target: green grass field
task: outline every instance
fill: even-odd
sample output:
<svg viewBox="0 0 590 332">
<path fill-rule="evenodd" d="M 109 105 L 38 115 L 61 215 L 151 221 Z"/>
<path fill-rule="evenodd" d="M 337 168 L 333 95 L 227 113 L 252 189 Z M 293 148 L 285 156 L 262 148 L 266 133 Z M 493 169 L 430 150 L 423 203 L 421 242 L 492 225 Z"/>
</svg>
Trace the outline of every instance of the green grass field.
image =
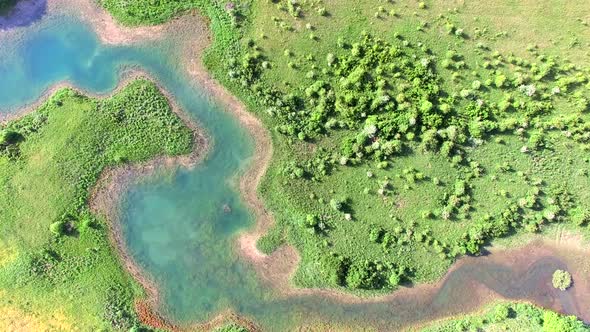
<svg viewBox="0 0 590 332">
<path fill-rule="evenodd" d="M 192 147 L 192 133 L 171 110 L 166 99 L 152 82 L 141 79 L 133 82 L 112 97 L 105 99 L 94 99 L 83 96 L 70 89 L 61 89 L 34 112 L 1 127 L 0 163 L 0 262 L 0 330 L 126 330 L 139 325 L 133 307 L 133 300 L 143 296 L 143 290 L 125 271 L 109 240 L 108 227 L 103 217 L 91 214 L 87 206 L 88 195 L 104 168 L 128 163 L 142 162 L 161 155 L 173 156 L 189 153 Z"/>
<path fill-rule="evenodd" d="M 259 245 L 266 253 L 285 242 L 296 245 L 303 258 L 294 280 L 297 285 L 308 287 L 339 287 L 361 293 L 393 289 L 399 282 L 432 280 L 441 276 L 458 256 L 475 253 L 495 238 L 515 233 L 544 231 L 550 223 L 586 224 L 588 197 L 584 188 L 588 185 L 584 135 L 588 106 L 588 55 L 583 46 L 590 40 L 584 20 L 588 11 L 581 2 L 568 5 L 567 15 L 557 15 L 550 0 L 539 4 L 517 4 L 506 1 L 451 7 L 445 2 L 387 2 L 305 1 L 293 7 L 286 1 L 252 2 L 247 12 L 252 21 L 244 24 L 241 53 L 226 70 L 239 91 L 249 89 L 253 103 L 275 134 L 275 159 L 261 190 L 279 223 Z M 537 13 L 532 19 L 520 24 L 493 13 L 500 10 L 518 14 L 530 9 Z M 553 15 L 553 29 L 543 15 Z M 578 41 L 569 43 L 565 35 L 575 35 Z M 517 48 L 515 40 L 528 40 Z"/>
<path fill-rule="evenodd" d="M 547 332 L 570 331 L 575 331 L 579 332 L 588 331 L 589 327 L 585 325 L 574 316 L 565 316 L 525 303 L 499 303 L 487 307 L 480 313 L 459 318 L 440 321 L 420 330 L 424 332 L 478 331 L 512 331 L 533 332 L 540 331 Z"/>
<path fill-rule="evenodd" d="M 565 8 L 556 1 L 546 0 L 539 2 L 498 0 L 485 2 L 308 0 L 304 1 L 235 1 L 230 4 L 215 1 L 161 2 L 149 6 L 105 0 L 101 3 L 126 24 L 157 24 L 194 6 L 210 17 L 216 38 L 204 61 L 212 72 L 262 118 L 272 132 L 276 155 L 260 190 L 278 223 L 258 245 L 267 254 L 285 242 L 296 246 L 303 259 L 292 281 L 298 286 L 339 288 L 363 295 L 392 290 L 400 284 L 438 279 L 459 256 L 479 253 L 482 247 L 495 239 L 521 233 L 546 231 L 557 223 L 587 233 L 588 211 L 588 151 L 589 60 L 590 31 L 588 27 L 590 10 L 584 1 L 569 2 Z"/>
</svg>

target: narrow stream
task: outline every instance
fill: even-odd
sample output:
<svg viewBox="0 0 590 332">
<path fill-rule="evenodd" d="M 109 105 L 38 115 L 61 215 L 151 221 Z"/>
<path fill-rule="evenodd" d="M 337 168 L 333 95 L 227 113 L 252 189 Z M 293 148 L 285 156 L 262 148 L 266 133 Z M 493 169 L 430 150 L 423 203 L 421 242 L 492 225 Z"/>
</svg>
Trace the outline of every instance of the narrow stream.
<svg viewBox="0 0 590 332">
<path fill-rule="evenodd" d="M 232 116 L 210 101 L 176 64 L 175 52 L 167 42 L 122 47 L 102 46 L 93 31 L 87 26 L 74 18 L 49 16 L 27 29 L 25 34 L 19 38 L 0 35 L 0 113 L 10 112 L 39 98 L 45 90 L 55 84 L 66 80 L 83 89 L 96 93 L 107 93 L 117 87 L 121 71 L 130 66 L 138 67 L 154 76 L 176 99 L 179 105 L 205 128 L 213 143 L 213 147 L 205 161 L 194 169 L 149 178 L 132 187 L 121 202 L 121 220 L 125 240 L 133 257 L 158 284 L 162 298 L 160 311 L 174 322 L 188 324 L 205 320 L 228 307 L 255 321 L 268 331 L 282 331 L 292 326 L 318 321 L 346 325 L 371 325 L 381 330 L 394 330 L 429 319 L 438 318 L 476 308 L 489 298 L 489 289 L 502 296 L 512 299 L 526 299 L 589 319 L 590 313 L 587 303 L 580 303 L 583 294 L 576 289 L 588 289 L 588 280 L 577 280 L 576 286 L 568 292 L 556 292 L 550 285 L 550 276 L 556 268 L 573 268 L 557 255 L 541 247 L 529 246 L 511 259 L 496 254 L 485 258 L 467 258 L 446 277 L 439 287 L 419 286 L 414 289 L 406 289 L 380 302 L 348 304 L 319 296 L 310 295 L 287 298 L 280 298 L 259 282 L 253 270 L 233 253 L 233 242 L 238 233 L 253 225 L 253 218 L 241 202 L 235 187 L 236 176 L 244 171 L 253 152 L 253 140 Z"/>
</svg>

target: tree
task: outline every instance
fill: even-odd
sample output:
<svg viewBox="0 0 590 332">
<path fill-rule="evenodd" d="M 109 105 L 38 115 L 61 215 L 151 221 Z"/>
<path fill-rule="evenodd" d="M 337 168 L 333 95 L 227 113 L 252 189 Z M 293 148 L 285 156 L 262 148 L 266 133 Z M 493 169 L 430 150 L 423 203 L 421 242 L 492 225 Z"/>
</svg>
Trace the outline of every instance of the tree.
<svg viewBox="0 0 590 332">
<path fill-rule="evenodd" d="M 346 200 L 333 198 L 333 199 L 330 200 L 330 206 L 336 211 L 340 211 L 344 208 L 345 202 L 345 201 Z"/>
<path fill-rule="evenodd" d="M 395 272 L 391 274 L 388 280 L 390 286 L 395 287 L 397 287 L 399 284 L 401 280 L 400 275 L 397 273 Z"/>
<path fill-rule="evenodd" d="M 357 266 L 352 266 L 349 270 L 347 275 L 346 278 L 346 283 L 349 288 L 353 289 L 357 289 L 361 287 L 363 280 L 363 274 L 359 267 Z"/>
<path fill-rule="evenodd" d="M 509 317 L 510 313 L 510 307 L 507 305 L 501 304 L 496 307 L 493 313 L 492 317 L 492 321 L 495 322 L 501 322 L 505 320 Z"/>
<path fill-rule="evenodd" d="M 333 53 L 328 53 L 328 55 L 326 57 L 327 62 L 328 66 L 332 66 L 334 63 L 336 59 Z"/>
</svg>

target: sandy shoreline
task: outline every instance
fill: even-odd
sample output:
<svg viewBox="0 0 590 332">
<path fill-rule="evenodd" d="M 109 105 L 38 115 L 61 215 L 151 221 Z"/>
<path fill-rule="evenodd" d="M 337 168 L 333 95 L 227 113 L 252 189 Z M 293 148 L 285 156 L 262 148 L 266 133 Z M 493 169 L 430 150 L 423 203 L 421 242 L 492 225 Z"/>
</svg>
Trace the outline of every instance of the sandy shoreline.
<svg viewBox="0 0 590 332">
<path fill-rule="evenodd" d="M 212 77 L 199 60 L 203 43 L 192 49 L 198 51 L 187 60 L 186 68 L 193 77 L 217 100 L 226 106 L 227 110 L 234 113 L 243 126 L 249 130 L 256 142 L 256 149 L 250 167 L 244 175 L 240 178 L 239 187 L 242 197 L 257 218 L 254 228 L 246 231 L 238 236 L 235 249 L 239 255 L 251 263 L 260 278 L 269 285 L 282 297 L 315 295 L 330 298 L 342 303 L 359 303 L 386 302 L 416 294 L 431 293 L 441 288 L 453 272 L 474 259 L 482 259 L 470 257 L 463 258 L 454 263 L 445 274 L 439 280 L 414 286 L 410 288 L 404 287 L 390 294 L 371 297 L 361 297 L 340 291 L 329 289 L 307 289 L 294 287 L 290 282 L 290 278 L 297 268 L 299 261 L 299 256 L 297 252 L 292 246 L 284 245 L 270 255 L 265 255 L 257 249 L 256 244 L 259 238 L 265 234 L 274 222 L 271 212 L 266 209 L 263 202 L 258 196 L 257 189 L 271 161 L 273 150 L 272 141 L 269 132 L 259 119 L 246 109 L 243 103 Z M 498 258 L 514 262 L 507 254 L 514 253 L 534 254 L 540 257 L 550 254 L 548 248 L 555 249 L 559 244 L 538 237 L 515 248 L 489 248 L 494 255 L 493 260 Z M 507 300 L 485 286 L 477 285 L 473 289 L 477 293 L 482 305 L 494 299 Z M 570 243 L 571 249 L 580 250 L 584 246 L 580 243 L 574 244 Z"/>
</svg>

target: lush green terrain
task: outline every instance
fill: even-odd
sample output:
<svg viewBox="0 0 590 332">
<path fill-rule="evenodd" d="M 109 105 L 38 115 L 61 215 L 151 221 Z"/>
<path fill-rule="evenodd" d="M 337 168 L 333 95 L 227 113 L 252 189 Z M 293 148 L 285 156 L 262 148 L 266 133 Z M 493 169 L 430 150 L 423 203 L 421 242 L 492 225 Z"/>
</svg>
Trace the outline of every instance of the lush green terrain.
<svg viewBox="0 0 590 332">
<path fill-rule="evenodd" d="M 257 2 L 252 10 L 253 21 L 246 31 L 243 55 L 228 72 L 237 82 L 257 94 L 276 131 L 284 135 L 275 140 L 279 152 L 262 191 L 277 214 L 278 226 L 260 245 L 269 252 L 283 240 L 295 245 L 302 254 L 302 263 L 294 279 L 297 284 L 310 287 L 342 287 L 350 289 L 390 289 L 405 281 L 424 281 L 439 277 L 459 255 L 476 254 L 492 239 L 519 231 L 538 232 L 547 224 L 559 222 L 585 225 L 588 217 L 586 134 L 589 71 L 560 57 L 548 56 L 532 42 L 527 51 L 515 53 L 494 49 L 495 40 L 510 37 L 484 23 L 469 30 L 463 26 L 461 11 L 434 11 L 435 3 L 420 4 L 409 1 L 406 5 L 368 2 L 334 3 L 306 2 L 294 9 L 287 5 Z"/>
<path fill-rule="evenodd" d="M 578 332 L 589 331 L 590 327 L 586 326 L 574 316 L 564 316 L 557 313 L 539 308 L 529 304 L 521 303 L 500 303 L 485 309 L 483 313 L 479 314 L 471 315 L 461 318 L 442 321 L 421 330 L 425 332 L 470 331 L 509 331 L 536 332 L 540 331 L 547 332 L 575 331 Z"/>
<path fill-rule="evenodd" d="M 218 329 L 215 330 L 215 332 L 249 332 L 249 330 L 236 324 L 235 324 L 231 323 L 233 324 L 228 324 L 218 328 Z"/>
<path fill-rule="evenodd" d="M 116 1 L 103 1 L 103 5 L 125 24 L 159 23 L 193 6 L 211 18 L 216 41 L 204 60 L 215 75 L 246 102 L 272 129 L 276 155 L 261 190 L 278 223 L 258 245 L 268 253 L 284 242 L 295 245 L 303 258 L 293 281 L 299 286 L 340 288 L 360 292 L 388 291 L 401 283 L 430 280 L 441 276 L 458 256 L 477 253 L 494 238 L 527 232 L 540 232 L 557 222 L 586 232 L 589 214 L 588 142 L 589 71 L 586 47 L 590 40 L 586 19 L 589 10 L 584 1 L 570 2 L 563 13 L 555 1 L 516 4 L 507 0 L 452 6 L 443 1 L 297 1 L 236 1 L 229 4 L 197 0 L 190 2 L 161 1 L 149 5 Z M 510 20 L 525 14 L 530 18 L 525 22 Z M 498 18 L 497 12 L 510 13 Z"/>
<path fill-rule="evenodd" d="M 179 155 L 189 153 L 192 147 L 192 133 L 171 110 L 167 100 L 153 83 L 140 79 L 130 84 L 111 98 L 101 100 L 85 97 L 70 89 L 61 89 L 34 112 L 1 126 L 0 147 L 0 272 L 0 330 L 74 330 L 127 329 L 139 325 L 133 308 L 133 300 L 144 295 L 142 289 L 125 271 L 109 240 L 107 223 L 104 218 L 92 214 L 87 205 L 90 191 L 105 168 L 123 164 L 145 161 L 160 155 Z"/>
</svg>

